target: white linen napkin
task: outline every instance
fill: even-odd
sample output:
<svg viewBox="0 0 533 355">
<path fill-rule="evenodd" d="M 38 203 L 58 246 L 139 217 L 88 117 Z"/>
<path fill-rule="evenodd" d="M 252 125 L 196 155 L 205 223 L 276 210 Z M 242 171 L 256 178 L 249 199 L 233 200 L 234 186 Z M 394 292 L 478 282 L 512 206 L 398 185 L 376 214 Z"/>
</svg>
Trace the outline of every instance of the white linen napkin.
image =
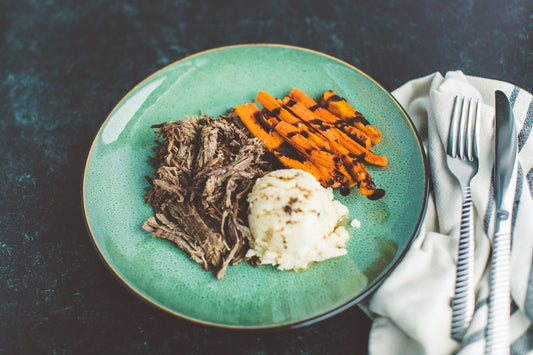
<svg viewBox="0 0 533 355">
<path fill-rule="evenodd" d="M 428 156 L 431 174 L 431 187 L 427 211 L 420 233 L 399 265 L 362 307 L 373 319 L 369 340 L 370 355 L 397 354 L 483 354 L 485 349 L 485 329 L 487 324 L 491 243 L 494 227 L 494 200 L 492 193 L 494 90 L 501 90 L 510 98 L 519 134 L 519 169 L 513 217 L 513 236 L 511 262 L 512 281 L 511 330 L 512 354 L 533 354 L 533 273 L 532 266 L 533 244 L 533 137 L 528 140 L 533 124 L 533 98 L 529 93 L 505 82 L 468 76 L 459 71 L 442 74 L 436 73 L 408 82 L 392 93 L 409 114 L 421 136 Z M 452 312 L 451 301 L 454 294 L 455 276 L 462 198 L 460 186 L 446 165 L 445 150 L 454 98 L 457 94 L 480 99 L 482 103 L 479 126 L 479 170 L 472 182 L 472 197 L 474 206 L 476 309 L 473 321 L 461 343 L 455 341 L 450 337 Z"/>
</svg>

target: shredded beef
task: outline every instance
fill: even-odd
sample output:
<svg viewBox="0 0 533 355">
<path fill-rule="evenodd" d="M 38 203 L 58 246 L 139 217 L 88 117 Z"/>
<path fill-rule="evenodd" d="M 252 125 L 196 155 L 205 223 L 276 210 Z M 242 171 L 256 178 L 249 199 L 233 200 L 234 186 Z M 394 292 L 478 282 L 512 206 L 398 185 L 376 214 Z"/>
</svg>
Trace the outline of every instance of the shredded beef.
<svg viewBox="0 0 533 355">
<path fill-rule="evenodd" d="M 154 177 L 145 177 L 151 186 L 143 198 L 152 206 L 155 215 L 144 222 L 142 227 L 156 237 L 166 239 L 173 242 L 206 270 L 214 272 L 219 280 L 223 278 L 228 265 L 235 265 L 243 260 L 248 249 L 247 237 L 250 232 L 247 223 L 247 207 L 246 196 L 251 189 L 256 179 L 272 169 L 272 164 L 268 158 L 264 143 L 251 135 L 234 112 L 230 111 L 216 119 L 205 114 L 182 121 L 165 122 L 152 126 L 157 135 L 156 144 L 153 148 L 155 156 L 150 158 L 155 167 Z M 257 264 L 257 260 L 247 260 L 252 264 Z"/>
</svg>

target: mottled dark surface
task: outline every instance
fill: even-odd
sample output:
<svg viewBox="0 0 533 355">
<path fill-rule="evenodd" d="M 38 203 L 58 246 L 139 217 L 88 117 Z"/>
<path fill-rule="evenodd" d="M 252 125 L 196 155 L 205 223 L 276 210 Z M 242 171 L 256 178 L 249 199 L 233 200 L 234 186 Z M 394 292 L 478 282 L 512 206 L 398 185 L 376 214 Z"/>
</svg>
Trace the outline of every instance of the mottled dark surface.
<svg viewBox="0 0 533 355">
<path fill-rule="evenodd" d="M 370 323 L 356 307 L 332 318 L 302 329 L 270 333 L 228 331 L 201 326 L 170 316 L 140 301 L 116 281 L 100 260 L 92 245 L 84 223 L 80 194 L 83 165 L 93 137 L 111 109 L 135 84 L 165 65 L 199 51 L 231 44 L 269 42 L 307 47 L 340 58 L 362 69 L 391 91 L 408 80 L 435 72 L 460 69 L 469 74 L 506 80 L 532 92 L 533 85 L 533 6 L 530 0 L 491 1 L 339 1 L 329 4 L 325 1 L 168 1 L 154 2 L 27 0 L 20 1 L 0 0 L 0 182 L 0 353 L 13 354 L 157 353 L 196 354 L 220 353 L 226 348 L 237 354 L 332 354 L 365 353 Z"/>
</svg>

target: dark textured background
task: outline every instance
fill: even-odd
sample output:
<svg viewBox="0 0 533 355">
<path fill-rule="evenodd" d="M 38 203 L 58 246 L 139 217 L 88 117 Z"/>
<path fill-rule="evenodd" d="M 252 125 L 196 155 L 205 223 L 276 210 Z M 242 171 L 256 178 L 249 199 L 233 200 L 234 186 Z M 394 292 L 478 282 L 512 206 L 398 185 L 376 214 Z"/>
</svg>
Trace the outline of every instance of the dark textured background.
<svg viewBox="0 0 533 355">
<path fill-rule="evenodd" d="M 356 306 L 337 316 L 306 328 L 270 333 L 230 331 L 201 326 L 173 317 L 140 301 L 116 281 L 100 260 L 85 228 L 80 198 L 82 170 L 93 137 L 111 109 L 137 83 L 165 65 L 199 51 L 225 45 L 247 43 L 282 43 L 314 49 L 339 58 L 362 69 L 391 91 L 408 80 L 435 72 L 460 69 L 469 74 L 506 80 L 532 92 L 533 86 L 533 3 L 529 0 L 491 1 L 456 0 L 448 1 L 290 1 L 118 1 L 0 0 L 0 353 L 13 354 L 157 353 L 196 354 L 220 353 L 226 348 L 237 354 L 365 354 L 370 323 Z"/>
</svg>

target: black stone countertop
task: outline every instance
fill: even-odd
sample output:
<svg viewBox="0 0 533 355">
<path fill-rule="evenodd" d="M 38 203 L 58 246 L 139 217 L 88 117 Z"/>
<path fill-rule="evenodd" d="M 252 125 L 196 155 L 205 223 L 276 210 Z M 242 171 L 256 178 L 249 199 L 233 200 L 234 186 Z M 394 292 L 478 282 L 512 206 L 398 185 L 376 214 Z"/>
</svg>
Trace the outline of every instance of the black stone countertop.
<svg viewBox="0 0 533 355">
<path fill-rule="evenodd" d="M 370 323 L 358 308 L 354 307 L 334 317 L 304 328 L 274 332 L 240 332 L 201 326 L 169 315 L 144 303 L 119 284 L 101 261 L 92 244 L 85 226 L 81 204 L 81 179 L 85 160 L 94 135 L 115 104 L 134 86 L 153 72 L 172 62 L 199 51 L 227 45 L 247 43 L 281 43 L 309 48 L 337 57 L 363 70 L 391 91 L 406 81 L 438 71 L 461 70 L 468 74 L 499 79 L 513 83 L 529 91 L 533 91 L 533 7 L 531 0 L 369 1 L 167 1 L 120 1 L 0 0 L 0 319 L 0 353 L 13 354 L 168 354 L 213 354 L 231 351 L 236 354 L 365 354 Z"/>
</svg>

